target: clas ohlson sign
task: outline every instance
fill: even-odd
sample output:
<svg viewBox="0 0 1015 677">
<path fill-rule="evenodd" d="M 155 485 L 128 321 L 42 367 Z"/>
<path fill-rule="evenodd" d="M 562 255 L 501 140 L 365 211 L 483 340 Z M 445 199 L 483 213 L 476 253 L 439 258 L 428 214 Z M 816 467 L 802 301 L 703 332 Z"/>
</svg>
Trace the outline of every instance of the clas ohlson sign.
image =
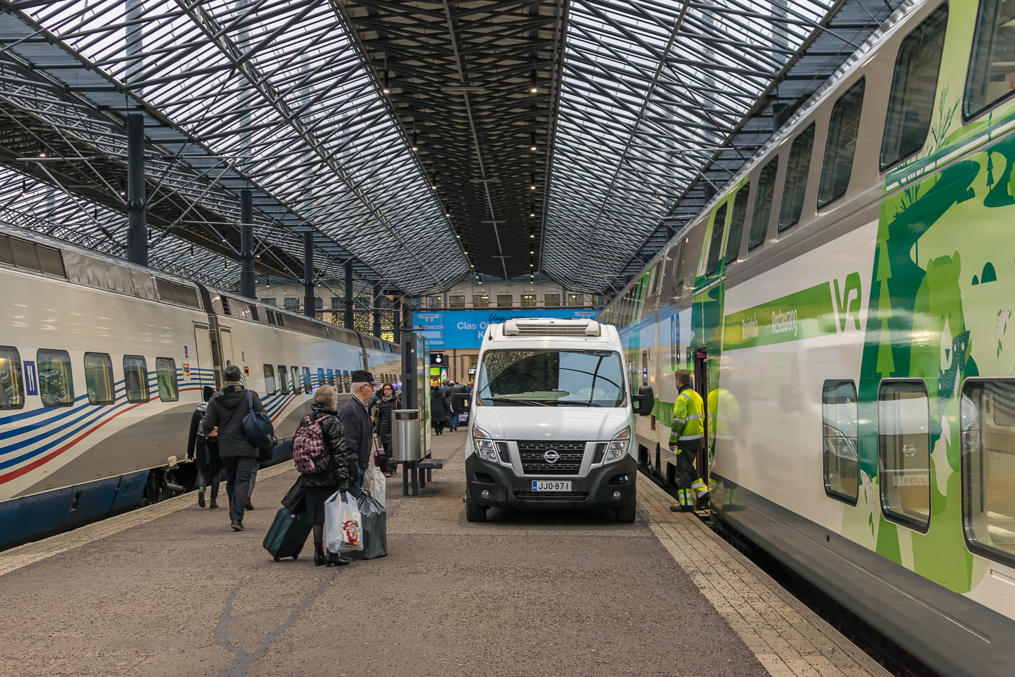
<svg viewBox="0 0 1015 677">
<path fill-rule="evenodd" d="M 415 312 L 412 316 L 413 329 L 425 337 L 429 350 L 460 349 L 479 349 L 482 341 L 483 333 L 490 324 L 502 323 L 509 319 L 525 317 L 569 319 L 593 319 L 599 314 L 598 310 L 544 309 L 531 308 L 514 310 L 478 310 Z"/>
</svg>

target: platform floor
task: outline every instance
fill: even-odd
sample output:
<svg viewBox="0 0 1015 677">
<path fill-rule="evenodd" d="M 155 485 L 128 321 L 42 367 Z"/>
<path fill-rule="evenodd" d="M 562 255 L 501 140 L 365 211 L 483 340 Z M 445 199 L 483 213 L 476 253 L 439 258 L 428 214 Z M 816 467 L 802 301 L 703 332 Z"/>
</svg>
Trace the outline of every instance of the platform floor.
<svg viewBox="0 0 1015 677">
<path fill-rule="evenodd" d="M 639 482 L 639 514 L 635 525 L 617 525 L 604 514 L 508 513 L 491 510 L 486 524 L 468 524 L 463 516 L 464 431 L 434 438 L 434 456 L 450 459 L 418 498 L 402 498 L 400 477 L 388 480 L 389 557 L 338 568 L 313 567 L 310 543 L 299 561 L 273 562 L 259 545 L 280 498 L 296 476 L 289 464 L 260 472 L 245 532 L 230 532 L 226 510 L 199 510 L 192 493 L 42 541 L 0 553 L 0 675 L 456 675 L 460 674 L 661 675 L 885 675 L 877 664 L 784 591 L 693 516 L 668 512 L 671 498 L 644 478 Z"/>
</svg>

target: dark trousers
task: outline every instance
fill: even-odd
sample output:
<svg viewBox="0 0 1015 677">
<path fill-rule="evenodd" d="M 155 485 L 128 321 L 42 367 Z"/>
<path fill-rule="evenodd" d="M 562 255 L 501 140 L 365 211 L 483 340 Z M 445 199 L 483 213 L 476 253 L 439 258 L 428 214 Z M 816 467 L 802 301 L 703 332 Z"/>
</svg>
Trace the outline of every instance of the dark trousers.
<svg viewBox="0 0 1015 677">
<path fill-rule="evenodd" d="M 391 434 L 379 434 L 381 447 L 384 449 L 384 456 L 379 456 L 375 453 L 375 459 L 378 468 L 383 473 L 388 473 L 390 467 L 390 471 L 394 471 L 395 465 L 389 465 L 388 461 L 393 455 L 392 438 Z"/>
<path fill-rule="evenodd" d="M 201 491 L 206 487 L 210 487 L 210 495 L 212 500 L 215 500 L 218 496 L 222 466 L 217 450 L 206 450 L 198 454 L 198 486 Z"/>
<path fill-rule="evenodd" d="M 441 435 L 447 422 L 446 420 L 433 420 L 432 423 L 436 435 Z"/>
<path fill-rule="evenodd" d="M 251 478 L 257 466 L 258 459 L 249 457 L 230 457 L 222 459 L 222 461 L 226 476 L 226 488 L 229 499 L 230 522 L 242 524 L 246 502 L 249 495 Z"/>
<path fill-rule="evenodd" d="M 694 464 L 699 448 L 690 449 L 678 447 L 676 473 L 676 482 L 678 490 L 678 498 L 681 505 L 690 506 L 695 505 L 695 497 L 708 493 L 706 488 Z"/>
</svg>

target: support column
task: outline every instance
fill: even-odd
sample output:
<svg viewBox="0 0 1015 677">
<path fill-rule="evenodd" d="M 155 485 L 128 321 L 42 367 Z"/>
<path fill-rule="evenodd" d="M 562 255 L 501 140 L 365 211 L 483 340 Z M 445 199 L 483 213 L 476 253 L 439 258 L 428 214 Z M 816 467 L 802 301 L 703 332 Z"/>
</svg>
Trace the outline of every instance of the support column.
<svg viewBox="0 0 1015 677">
<path fill-rule="evenodd" d="M 240 280 L 241 294 L 245 297 L 256 300 L 256 290 L 254 264 L 253 219 L 252 192 L 248 189 L 241 189 L 240 194 L 240 204 L 241 212 L 240 221 L 241 261 Z"/>
<path fill-rule="evenodd" d="M 128 232 L 128 262 L 148 266 L 145 187 L 144 178 L 144 138 L 143 117 L 141 113 L 128 113 L 127 118 L 127 188 Z"/>
<path fill-rule="evenodd" d="M 307 231 L 303 233 L 304 245 L 304 268 L 303 275 L 304 297 L 304 314 L 312 318 L 316 316 L 316 306 L 314 292 L 315 284 L 313 266 L 313 231 Z"/>
<path fill-rule="evenodd" d="M 393 319 L 393 343 L 400 345 L 401 341 L 401 321 L 402 301 L 402 297 L 397 297 L 394 302 Z"/>
<path fill-rule="evenodd" d="M 382 296 L 380 285 L 375 284 L 373 288 L 372 301 L 372 310 L 373 328 L 372 332 L 374 336 L 379 338 L 381 335 L 381 312 L 380 307 Z"/>
<path fill-rule="evenodd" d="M 349 329 L 354 329 L 353 300 L 353 265 L 351 259 L 345 263 L 345 307 L 344 326 Z"/>
</svg>

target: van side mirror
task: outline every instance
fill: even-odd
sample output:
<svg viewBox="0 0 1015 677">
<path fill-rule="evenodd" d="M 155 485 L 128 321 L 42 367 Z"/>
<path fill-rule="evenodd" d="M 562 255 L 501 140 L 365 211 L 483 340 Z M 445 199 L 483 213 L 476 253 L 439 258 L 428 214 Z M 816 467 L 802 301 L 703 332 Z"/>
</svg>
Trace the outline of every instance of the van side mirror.
<svg viewBox="0 0 1015 677">
<path fill-rule="evenodd" d="M 638 394 L 633 397 L 633 403 L 636 415 L 647 416 L 653 414 L 655 401 L 653 388 L 647 386 L 643 386 L 639 388 Z"/>
</svg>

